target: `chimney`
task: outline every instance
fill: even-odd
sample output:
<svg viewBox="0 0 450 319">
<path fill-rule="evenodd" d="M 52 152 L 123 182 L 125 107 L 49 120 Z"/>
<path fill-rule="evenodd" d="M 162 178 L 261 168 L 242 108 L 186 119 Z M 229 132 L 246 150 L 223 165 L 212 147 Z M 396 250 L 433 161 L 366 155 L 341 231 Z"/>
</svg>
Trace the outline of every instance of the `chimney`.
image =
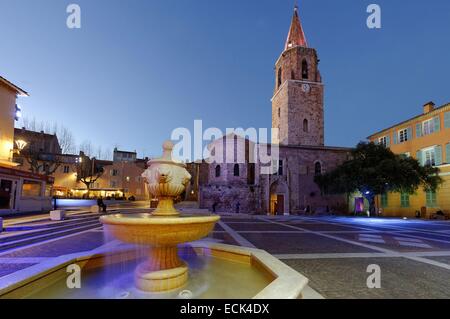
<svg viewBox="0 0 450 319">
<path fill-rule="evenodd" d="M 435 104 L 431 101 L 427 103 L 423 106 L 423 114 L 427 114 L 431 112 L 435 109 Z"/>
</svg>

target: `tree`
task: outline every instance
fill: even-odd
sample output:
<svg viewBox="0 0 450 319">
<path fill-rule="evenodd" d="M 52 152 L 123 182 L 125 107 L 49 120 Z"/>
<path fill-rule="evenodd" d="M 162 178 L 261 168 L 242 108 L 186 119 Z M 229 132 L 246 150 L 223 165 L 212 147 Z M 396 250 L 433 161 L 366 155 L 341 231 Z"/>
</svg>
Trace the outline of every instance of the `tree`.
<svg viewBox="0 0 450 319">
<path fill-rule="evenodd" d="M 56 134 L 57 135 L 60 145 L 63 154 L 72 154 L 76 152 L 76 146 L 74 137 L 71 131 L 65 127 L 56 127 L 55 135 Z"/>
<path fill-rule="evenodd" d="M 84 142 L 79 145 L 79 151 L 84 153 L 86 155 L 90 157 L 94 155 L 94 148 L 91 142 L 92 141 L 85 140 Z"/>
<path fill-rule="evenodd" d="M 85 184 L 88 191 L 90 190 L 92 185 L 102 176 L 104 171 L 102 166 L 98 164 L 96 158 L 90 158 L 81 151 L 80 154 L 77 166 L 77 176 L 78 180 Z"/>
<path fill-rule="evenodd" d="M 37 132 L 41 131 L 46 133 L 56 135 L 61 148 L 62 154 L 72 154 L 76 152 L 76 145 L 74 137 L 72 133 L 69 129 L 64 126 L 61 126 L 54 122 L 52 124 L 48 122 L 42 122 L 44 121 L 37 122 L 34 117 L 31 121 L 25 116 L 22 120 L 22 126 L 27 130 Z"/>
<path fill-rule="evenodd" d="M 27 161 L 30 166 L 29 170 L 33 173 L 38 174 L 42 173 L 47 176 L 53 175 L 63 162 L 63 157 L 59 154 L 46 154 L 36 151 L 32 148 L 29 148 L 23 151 L 19 154 Z"/>
<path fill-rule="evenodd" d="M 428 165 L 422 166 L 417 160 L 412 158 L 394 154 L 391 150 L 381 145 L 361 142 L 352 152 L 351 159 L 345 162 L 334 170 L 324 175 L 316 176 L 315 181 L 324 193 L 333 194 L 349 194 L 358 191 L 368 200 L 370 207 L 370 214 L 374 215 L 376 211 L 375 202 L 376 196 L 390 192 L 397 192 L 413 194 L 421 187 L 426 191 L 434 191 L 441 185 L 443 181 L 439 174 L 439 169 Z"/>
<path fill-rule="evenodd" d="M 63 156 L 59 153 L 58 149 L 56 153 L 54 152 L 50 152 L 50 149 L 45 149 L 49 144 L 40 137 L 42 136 L 39 133 L 27 135 L 26 141 L 27 145 L 25 147 L 17 156 L 25 160 L 29 165 L 29 171 L 36 174 L 43 174 L 47 176 L 53 175 L 63 162 L 64 160 Z"/>
</svg>

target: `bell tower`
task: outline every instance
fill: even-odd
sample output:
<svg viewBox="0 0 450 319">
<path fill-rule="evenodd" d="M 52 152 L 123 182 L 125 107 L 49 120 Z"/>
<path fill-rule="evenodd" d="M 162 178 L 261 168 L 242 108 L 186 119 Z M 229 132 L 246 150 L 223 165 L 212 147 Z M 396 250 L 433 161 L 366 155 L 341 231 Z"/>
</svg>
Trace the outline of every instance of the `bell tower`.
<svg viewBox="0 0 450 319">
<path fill-rule="evenodd" d="M 319 60 L 315 49 L 309 48 L 306 39 L 298 13 L 298 7 L 295 6 L 291 24 L 284 50 L 275 65 L 275 88 L 272 100 L 272 128 L 279 128 L 279 140 L 273 142 L 278 142 L 282 145 L 293 145 L 324 146 L 324 89 L 320 73 L 318 69 Z"/>
</svg>

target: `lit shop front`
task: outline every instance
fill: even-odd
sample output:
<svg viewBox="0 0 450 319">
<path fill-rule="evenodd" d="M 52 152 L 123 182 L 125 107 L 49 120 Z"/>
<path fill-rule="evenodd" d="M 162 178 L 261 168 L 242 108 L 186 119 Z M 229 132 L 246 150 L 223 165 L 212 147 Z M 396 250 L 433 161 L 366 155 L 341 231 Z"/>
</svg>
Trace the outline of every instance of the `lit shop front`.
<svg viewBox="0 0 450 319">
<path fill-rule="evenodd" d="M 89 189 L 91 190 L 83 189 L 72 189 L 70 198 L 91 199 L 99 198 L 101 197 L 105 199 L 121 199 L 125 197 L 124 189 L 108 188 L 104 188 L 106 189 Z"/>
<path fill-rule="evenodd" d="M 54 178 L 17 170 L 13 168 L 0 167 L 0 215 L 30 212 L 49 212 L 52 208 L 52 204 L 51 195 Z"/>
</svg>

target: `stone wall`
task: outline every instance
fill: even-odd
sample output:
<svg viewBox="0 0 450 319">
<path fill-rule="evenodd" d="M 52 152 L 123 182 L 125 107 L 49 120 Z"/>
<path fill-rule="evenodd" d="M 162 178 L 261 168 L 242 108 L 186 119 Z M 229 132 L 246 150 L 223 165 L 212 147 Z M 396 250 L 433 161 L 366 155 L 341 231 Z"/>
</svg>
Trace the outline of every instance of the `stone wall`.
<svg viewBox="0 0 450 319">
<path fill-rule="evenodd" d="M 200 194 L 200 207 L 213 211 L 213 207 L 214 203 L 217 203 L 216 210 L 218 212 L 236 213 L 238 202 L 240 205 L 239 212 L 247 214 L 255 212 L 259 210 L 259 187 L 246 185 L 236 185 L 213 185 L 201 186 Z"/>
<path fill-rule="evenodd" d="M 277 194 L 284 195 L 287 199 L 285 205 L 285 212 L 292 214 L 301 213 L 308 206 L 317 212 L 326 212 L 328 205 L 328 210 L 341 211 L 345 210 L 347 201 L 346 196 L 342 195 L 336 196 L 330 196 L 322 195 L 320 190 L 314 181 L 315 173 L 315 163 L 320 163 L 323 173 L 333 169 L 344 161 L 348 159 L 350 150 L 343 148 L 319 147 L 282 147 L 280 149 L 280 158 L 283 162 L 283 176 L 273 175 L 261 175 L 260 180 L 261 212 L 271 212 L 270 201 L 271 194 Z M 279 191 L 285 189 L 286 191 Z"/>
</svg>

